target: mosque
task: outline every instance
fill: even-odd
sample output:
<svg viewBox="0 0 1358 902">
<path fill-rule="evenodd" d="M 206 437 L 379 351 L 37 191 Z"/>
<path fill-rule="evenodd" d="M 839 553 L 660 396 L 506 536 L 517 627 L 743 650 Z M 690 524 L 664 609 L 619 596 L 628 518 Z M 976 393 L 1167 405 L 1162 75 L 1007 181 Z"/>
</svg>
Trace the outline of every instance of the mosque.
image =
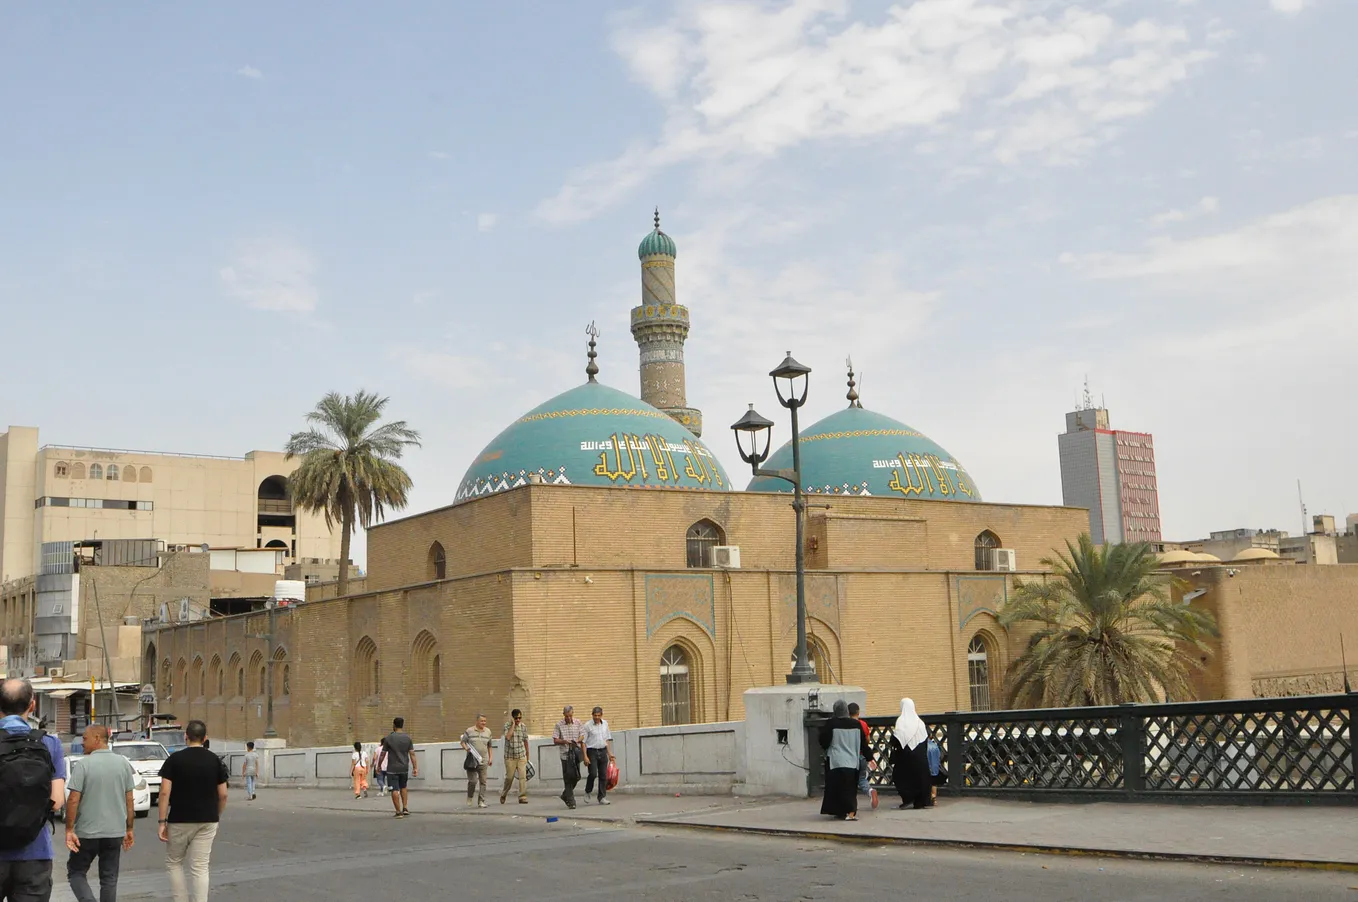
<svg viewBox="0 0 1358 902">
<path fill-rule="evenodd" d="M 629 319 L 640 353 L 640 397 L 602 383 L 592 328 L 583 381 L 515 419 L 471 462 L 449 506 L 376 525 L 368 535 L 368 579 L 357 593 L 277 612 L 269 647 L 263 613 L 148 629 L 143 638 L 145 681 L 156 683 L 161 710 L 205 719 L 214 735 L 243 739 L 263 734 L 269 697 L 278 734 L 296 745 L 338 744 L 381 734 L 398 713 L 421 742 L 456 738 L 480 711 L 493 720 L 521 707 L 533 734 L 549 732 L 563 705 L 603 706 L 614 728 L 739 720 L 744 689 L 784 682 L 796 642 L 795 525 L 787 484 L 770 478 L 735 481 L 703 442 L 703 413 L 687 405 L 684 353 L 691 313 L 676 297 L 676 246 L 657 216 L 638 249 L 643 292 Z M 1083 509 L 984 502 L 975 482 L 954 455 L 905 423 L 863 406 L 850 371 L 846 407 L 801 431 L 804 489 L 818 495 L 805 524 L 806 590 L 811 659 L 821 682 L 864 686 L 873 711 L 908 693 L 926 711 L 998 707 L 999 679 L 1017 644 L 995 620 L 1017 577 L 1041 571 L 1038 560 L 1088 528 Z M 790 467 L 790 445 L 773 453 L 767 467 Z M 266 677 L 268 654 L 275 662 L 272 686 Z"/>
</svg>

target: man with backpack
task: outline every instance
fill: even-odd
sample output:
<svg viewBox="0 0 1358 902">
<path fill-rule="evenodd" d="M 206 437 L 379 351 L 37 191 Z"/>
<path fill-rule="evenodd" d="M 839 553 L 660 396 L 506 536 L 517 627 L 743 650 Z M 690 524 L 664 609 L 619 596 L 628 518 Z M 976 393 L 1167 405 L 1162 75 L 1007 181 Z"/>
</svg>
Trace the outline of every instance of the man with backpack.
<svg viewBox="0 0 1358 902">
<path fill-rule="evenodd" d="M 12 902 L 49 902 L 52 890 L 53 846 L 50 827 L 52 812 L 65 804 L 66 765 L 59 739 L 31 727 L 27 718 L 36 709 L 32 685 L 25 679 L 8 679 L 0 683 L 0 798 L 5 801 L 0 807 L 0 898 Z"/>
</svg>

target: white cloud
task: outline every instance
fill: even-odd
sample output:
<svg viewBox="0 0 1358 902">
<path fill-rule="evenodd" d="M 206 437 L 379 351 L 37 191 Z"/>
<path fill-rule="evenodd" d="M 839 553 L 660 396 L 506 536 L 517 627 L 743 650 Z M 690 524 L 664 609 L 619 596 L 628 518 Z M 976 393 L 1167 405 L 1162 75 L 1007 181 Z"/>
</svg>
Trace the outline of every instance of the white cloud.
<svg viewBox="0 0 1358 902">
<path fill-rule="evenodd" d="M 231 264 L 221 268 L 218 273 L 227 295 L 246 302 L 251 308 L 270 311 L 309 313 L 315 310 L 318 300 L 318 292 L 314 284 L 315 264 L 313 257 L 305 248 L 288 241 L 269 241 L 259 240 L 246 247 Z"/>
<path fill-rule="evenodd" d="M 440 160 L 447 160 L 452 156 L 446 152 L 435 150 L 428 151 L 428 155 L 431 159 Z"/>
<path fill-rule="evenodd" d="M 497 214 L 486 212 L 478 213 L 477 220 L 477 227 L 480 232 L 490 232 L 496 225 L 499 218 Z"/>
<path fill-rule="evenodd" d="M 614 159 L 582 168 L 537 212 L 551 222 L 584 219 L 631 191 L 654 172 L 677 163 L 745 156 L 768 157 L 807 142 L 863 140 L 909 132 L 955 142 L 960 150 L 1006 164 L 1075 162 L 1115 134 L 1119 125 L 1150 110 L 1211 54 L 1208 37 L 1196 36 L 1181 24 L 1145 19 L 1125 23 L 1102 11 L 1103 3 L 1072 4 L 1058 13 L 1042 0 L 921 0 L 893 5 L 877 23 L 853 19 L 846 0 L 794 0 L 781 4 L 692 0 L 661 26 L 619 28 L 612 43 L 636 79 L 667 106 L 667 118 L 658 138 L 634 144 Z"/>
<path fill-rule="evenodd" d="M 262 80 L 264 77 L 263 73 L 256 67 L 250 65 L 246 65 L 236 70 L 236 74 L 255 80 Z"/>
<path fill-rule="evenodd" d="M 1300 13 L 1310 5 L 1311 0 L 1270 0 L 1271 9 L 1284 14 L 1293 15 Z"/>
<path fill-rule="evenodd" d="M 1220 209 L 1219 199 L 1211 196 L 1201 198 L 1196 204 L 1184 209 L 1173 209 L 1151 216 L 1148 221 L 1153 226 L 1160 226 L 1187 221 L 1214 214 Z"/>
</svg>

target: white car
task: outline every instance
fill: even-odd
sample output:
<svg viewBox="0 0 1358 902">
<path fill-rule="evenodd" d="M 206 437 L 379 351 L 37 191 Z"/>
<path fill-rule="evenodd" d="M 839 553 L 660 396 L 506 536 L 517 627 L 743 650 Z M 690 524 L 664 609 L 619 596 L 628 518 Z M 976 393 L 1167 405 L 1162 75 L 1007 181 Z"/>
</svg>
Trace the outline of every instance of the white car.
<svg viewBox="0 0 1358 902">
<path fill-rule="evenodd" d="M 145 781 L 149 787 L 151 805 L 157 804 L 161 780 L 160 771 L 169 754 L 161 743 L 149 740 L 139 740 L 119 741 L 115 740 L 111 745 L 112 751 L 123 756 L 129 760 L 133 768 Z"/>
<path fill-rule="evenodd" d="M 150 788 L 145 778 L 138 772 L 133 792 L 133 807 L 135 816 L 139 818 L 148 817 L 152 802 L 152 796 Z M 70 777 L 74 775 L 75 769 L 79 767 L 85 756 L 81 755 L 68 755 L 66 759 L 68 771 L 68 780 L 66 786 L 66 799 L 69 800 L 70 790 Z M 64 807 L 60 815 L 64 820 L 65 814 Z"/>
</svg>

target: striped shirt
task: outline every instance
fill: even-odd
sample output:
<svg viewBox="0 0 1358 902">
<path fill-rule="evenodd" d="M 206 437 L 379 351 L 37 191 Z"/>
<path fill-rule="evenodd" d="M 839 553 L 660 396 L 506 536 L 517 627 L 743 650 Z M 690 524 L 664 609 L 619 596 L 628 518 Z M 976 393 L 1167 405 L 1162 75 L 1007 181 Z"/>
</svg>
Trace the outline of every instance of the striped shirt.
<svg viewBox="0 0 1358 902">
<path fill-rule="evenodd" d="M 516 725 L 512 720 L 505 724 L 503 733 L 504 739 L 504 754 L 506 758 L 526 758 L 528 754 L 527 746 L 528 734 L 526 726 L 521 722 Z"/>
<path fill-rule="evenodd" d="M 564 740 L 569 744 L 558 746 L 562 760 L 566 760 L 570 755 L 572 746 L 580 743 L 585 733 L 583 724 L 576 719 L 568 723 L 563 720 L 558 722 L 554 729 L 553 738 Z"/>
</svg>

